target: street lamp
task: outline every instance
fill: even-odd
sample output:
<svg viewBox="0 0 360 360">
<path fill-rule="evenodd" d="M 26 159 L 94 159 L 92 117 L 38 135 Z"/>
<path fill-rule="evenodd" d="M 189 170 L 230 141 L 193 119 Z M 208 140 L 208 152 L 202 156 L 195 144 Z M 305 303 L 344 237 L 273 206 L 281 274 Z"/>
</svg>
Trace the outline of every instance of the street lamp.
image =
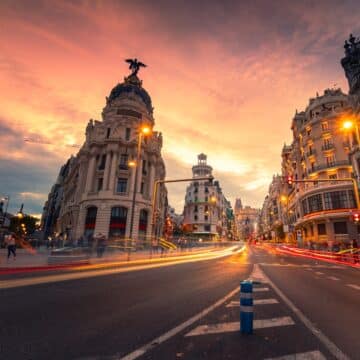
<svg viewBox="0 0 360 360">
<path fill-rule="evenodd" d="M 23 205 L 22 203 L 19 211 L 16 216 L 20 219 L 24 217 L 23 210 L 24 203 Z"/>
<path fill-rule="evenodd" d="M 356 119 L 348 118 L 342 122 L 342 129 L 345 131 L 350 131 L 353 129 L 355 129 L 355 135 L 358 147 L 359 145 L 360 147 L 360 142 L 359 131 L 357 121 Z"/>
<path fill-rule="evenodd" d="M 141 150 L 142 136 L 146 136 L 151 134 L 151 128 L 147 126 L 142 126 L 139 130 L 138 138 L 136 162 L 132 161 L 134 160 L 128 162 L 128 165 L 135 168 L 134 183 L 133 191 L 132 204 L 131 212 L 130 227 L 130 238 L 132 241 L 134 222 L 134 216 L 135 206 L 137 187 L 139 168 L 141 165 Z"/>
</svg>

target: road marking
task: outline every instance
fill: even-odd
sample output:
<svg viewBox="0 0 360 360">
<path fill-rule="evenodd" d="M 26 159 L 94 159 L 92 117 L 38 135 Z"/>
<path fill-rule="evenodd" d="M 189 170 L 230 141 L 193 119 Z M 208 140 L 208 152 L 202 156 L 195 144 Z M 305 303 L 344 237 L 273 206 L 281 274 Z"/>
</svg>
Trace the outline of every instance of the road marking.
<svg viewBox="0 0 360 360">
<path fill-rule="evenodd" d="M 222 323 L 206 325 L 201 325 L 197 327 L 185 335 L 185 337 L 211 334 L 231 332 L 240 331 L 240 322 L 229 322 L 227 323 Z M 257 320 L 253 320 L 253 328 L 258 329 L 283 326 L 293 325 L 295 324 L 291 317 L 280 317 L 276 318 Z"/>
<path fill-rule="evenodd" d="M 260 292 L 269 291 L 269 288 L 267 287 L 263 287 L 261 288 L 253 288 L 253 292 Z"/>
<path fill-rule="evenodd" d="M 327 278 L 331 280 L 337 281 L 341 280 L 339 278 L 332 276 L 328 276 Z"/>
<path fill-rule="evenodd" d="M 264 274 L 264 276 L 267 280 L 269 284 L 278 295 L 286 304 L 298 317 L 303 323 L 326 347 L 329 351 L 336 359 L 341 360 L 350 360 L 350 358 L 337 347 L 326 335 L 322 333 L 320 329 L 316 328 L 310 320 L 298 309 L 280 289 Z M 253 267 L 257 267 L 256 263 Z"/>
<path fill-rule="evenodd" d="M 173 260 L 161 263 L 152 263 L 141 265 L 126 267 L 99 270 L 79 271 L 64 274 L 48 275 L 40 276 L 32 278 L 25 278 L 21 279 L 0 281 L 0 289 L 14 288 L 19 287 L 66 281 L 109 275 L 120 273 L 142 270 L 186 263 L 202 261 L 215 259 L 233 255 L 237 252 L 241 252 L 243 248 L 241 248 L 237 251 L 233 252 L 234 246 L 225 250 L 220 251 L 217 253 L 201 254 L 201 258 L 198 254 L 174 261 Z"/>
<path fill-rule="evenodd" d="M 308 268 L 304 268 L 306 269 L 304 270 L 313 271 L 313 268 L 311 268 L 307 267 Z"/>
<path fill-rule="evenodd" d="M 254 299 L 253 302 L 254 305 L 260 305 L 271 304 L 275 304 L 279 302 L 275 299 L 269 298 L 271 299 Z M 240 302 L 238 301 L 231 301 L 230 303 L 225 306 L 228 307 L 238 307 L 240 306 Z"/>
<path fill-rule="evenodd" d="M 324 273 L 322 272 L 317 271 L 317 272 L 314 273 L 317 275 L 324 275 Z"/>
<path fill-rule="evenodd" d="M 239 292 L 239 288 L 238 286 L 225 296 L 207 308 L 169 331 L 154 339 L 150 342 L 144 345 L 138 349 L 121 358 L 120 360 L 132 360 L 137 358 L 141 356 L 158 345 L 169 339 L 185 329 L 200 319 L 205 316 L 216 308 L 224 303 L 229 299 Z"/>
<path fill-rule="evenodd" d="M 357 290 L 360 290 L 360 286 L 353 284 L 346 284 L 347 286 Z"/>
<path fill-rule="evenodd" d="M 269 358 L 264 360 L 326 360 L 325 356 L 319 351 L 311 351 L 309 352 L 299 353 L 282 356 L 274 358 Z"/>
</svg>

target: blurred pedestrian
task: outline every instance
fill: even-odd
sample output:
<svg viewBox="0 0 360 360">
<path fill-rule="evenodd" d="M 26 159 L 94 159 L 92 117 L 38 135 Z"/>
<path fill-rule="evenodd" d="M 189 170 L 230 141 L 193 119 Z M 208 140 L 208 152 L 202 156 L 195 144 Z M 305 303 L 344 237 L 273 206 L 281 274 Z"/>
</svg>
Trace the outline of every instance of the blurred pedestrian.
<svg viewBox="0 0 360 360">
<path fill-rule="evenodd" d="M 97 249 L 97 257 L 102 257 L 105 251 L 106 245 L 106 238 L 104 234 L 100 233 L 98 233 L 96 237 L 97 241 L 96 247 Z"/>
<path fill-rule="evenodd" d="M 11 254 L 13 254 L 13 259 L 16 260 L 16 241 L 15 234 L 13 233 L 11 233 L 6 237 L 5 242 L 7 245 L 8 252 L 7 259 L 9 260 Z"/>
<path fill-rule="evenodd" d="M 358 245 L 356 239 L 353 239 L 352 242 L 352 247 L 353 259 L 355 263 L 358 263 L 359 262 Z"/>
</svg>

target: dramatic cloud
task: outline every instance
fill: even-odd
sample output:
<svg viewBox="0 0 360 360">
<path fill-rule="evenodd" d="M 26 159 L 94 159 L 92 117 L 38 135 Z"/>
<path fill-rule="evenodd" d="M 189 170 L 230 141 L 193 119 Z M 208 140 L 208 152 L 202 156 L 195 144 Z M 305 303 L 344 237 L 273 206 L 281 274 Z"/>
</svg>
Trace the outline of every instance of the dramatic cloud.
<svg viewBox="0 0 360 360">
<path fill-rule="evenodd" d="M 123 79 L 128 70 L 122 59 L 135 56 L 149 65 L 140 75 L 155 107 L 156 129 L 163 132 L 167 178 L 188 177 L 199 153 L 205 152 L 225 195 L 232 201 L 239 195 L 245 204 L 260 207 L 273 174 L 280 171 L 280 152 L 284 142 L 291 142 L 290 123 L 296 108 L 303 109 L 312 95 L 336 84 L 347 91 L 347 84 L 339 62 L 343 54 L 343 42 L 350 32 L 360 35 L 359 10 L 357 1 L 258 1 L 145 1 L 17 1 L 3 0 L 0 5 L 0 92 L 1 96 L 0 127 L 2 150 L 0 154 L 0 192 L 11 196 L 11 208 L 14 212 L 23 201 L 30 211 L 39 213 L 47 194 L 56 178 L 59 168 L 75 150 L 68 144 L 83 144 L 85 125 L 90 117 L 100 119 L 105 100 L 114 85 Z M 186 184 L 168 186 L 171 205 L 181 212 Z M 24 136 L 34 142 L 23 142 Z"/>
</svg>

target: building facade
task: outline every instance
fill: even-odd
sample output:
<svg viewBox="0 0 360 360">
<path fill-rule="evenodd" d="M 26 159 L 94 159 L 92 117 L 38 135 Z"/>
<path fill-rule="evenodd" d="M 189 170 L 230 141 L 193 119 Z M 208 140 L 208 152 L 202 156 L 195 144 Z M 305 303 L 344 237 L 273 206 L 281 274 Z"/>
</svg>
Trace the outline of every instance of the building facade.
<svg viewBox="0 0 360 360">
<path fill-rule="evenodd" d="M 217 239 L 226 237 L 233 228 L 229 224 L 229 219 L 231 219 L 231 207 L 230 203 L 225 197 L 218 181 L 213 181 L 212 172 L 212 167 L 207 164 L 207 156 L 204 154 L 198 154 L 198 163 L 192 167 L 193 179 L 194 179 L 186 189 L 184 212 L 184 229 L 196 236 L 212 239 Z M 208 177 L 210 180 L 196 180 L 201 177 Z"/>
<path fill-rule="evenodd" d="M 241 199 L 237 198 L 235 202 L 234 210 L 234 214 L 236 230 L 237 237 L 241 240 L 247 240 L 254 237 L 257 230 L 258 222 L 259 210 L 248 206 L 242 206 Z"/>
<path fill-rule="evenodd" d="M 128 238 L 132 232 L 132 239 L 139 240 L 149 239 L 153 233 L 161 234 L 167 206 L 167 192 L 165 186 L 160 187 L 156 201 L 156 213 L 154 226 L 152 226 L 152 198 L 154 182 L 165 178 L 165 165 L 161 155 L 162 143 L 162 134 L 153 130 L 155 124 L 151 99 L 149 95 L 142 86 L 142 82 L 134 72 L 111 90 L 102 113 L 102 120 L 90 120 L 86 128 L 86 139 L 78 154 L 68 162 L 66 174 L 61 181 L 61 204 L 55 231 L 65 233 L 69 238 L 77 239 L 83 236 L 88 237 L 96 233 L 105 234 L 110 239 L 121 239 Z M 46 217 L 54 215 L 49 208 L 52 196 L 50 192 L 43 222 L 46 223 Z M 148 129 L 148 134 L 141 134 L 144 128 Z M 136 170 L 138 176 L 135 184 Z"/>
</svg>

